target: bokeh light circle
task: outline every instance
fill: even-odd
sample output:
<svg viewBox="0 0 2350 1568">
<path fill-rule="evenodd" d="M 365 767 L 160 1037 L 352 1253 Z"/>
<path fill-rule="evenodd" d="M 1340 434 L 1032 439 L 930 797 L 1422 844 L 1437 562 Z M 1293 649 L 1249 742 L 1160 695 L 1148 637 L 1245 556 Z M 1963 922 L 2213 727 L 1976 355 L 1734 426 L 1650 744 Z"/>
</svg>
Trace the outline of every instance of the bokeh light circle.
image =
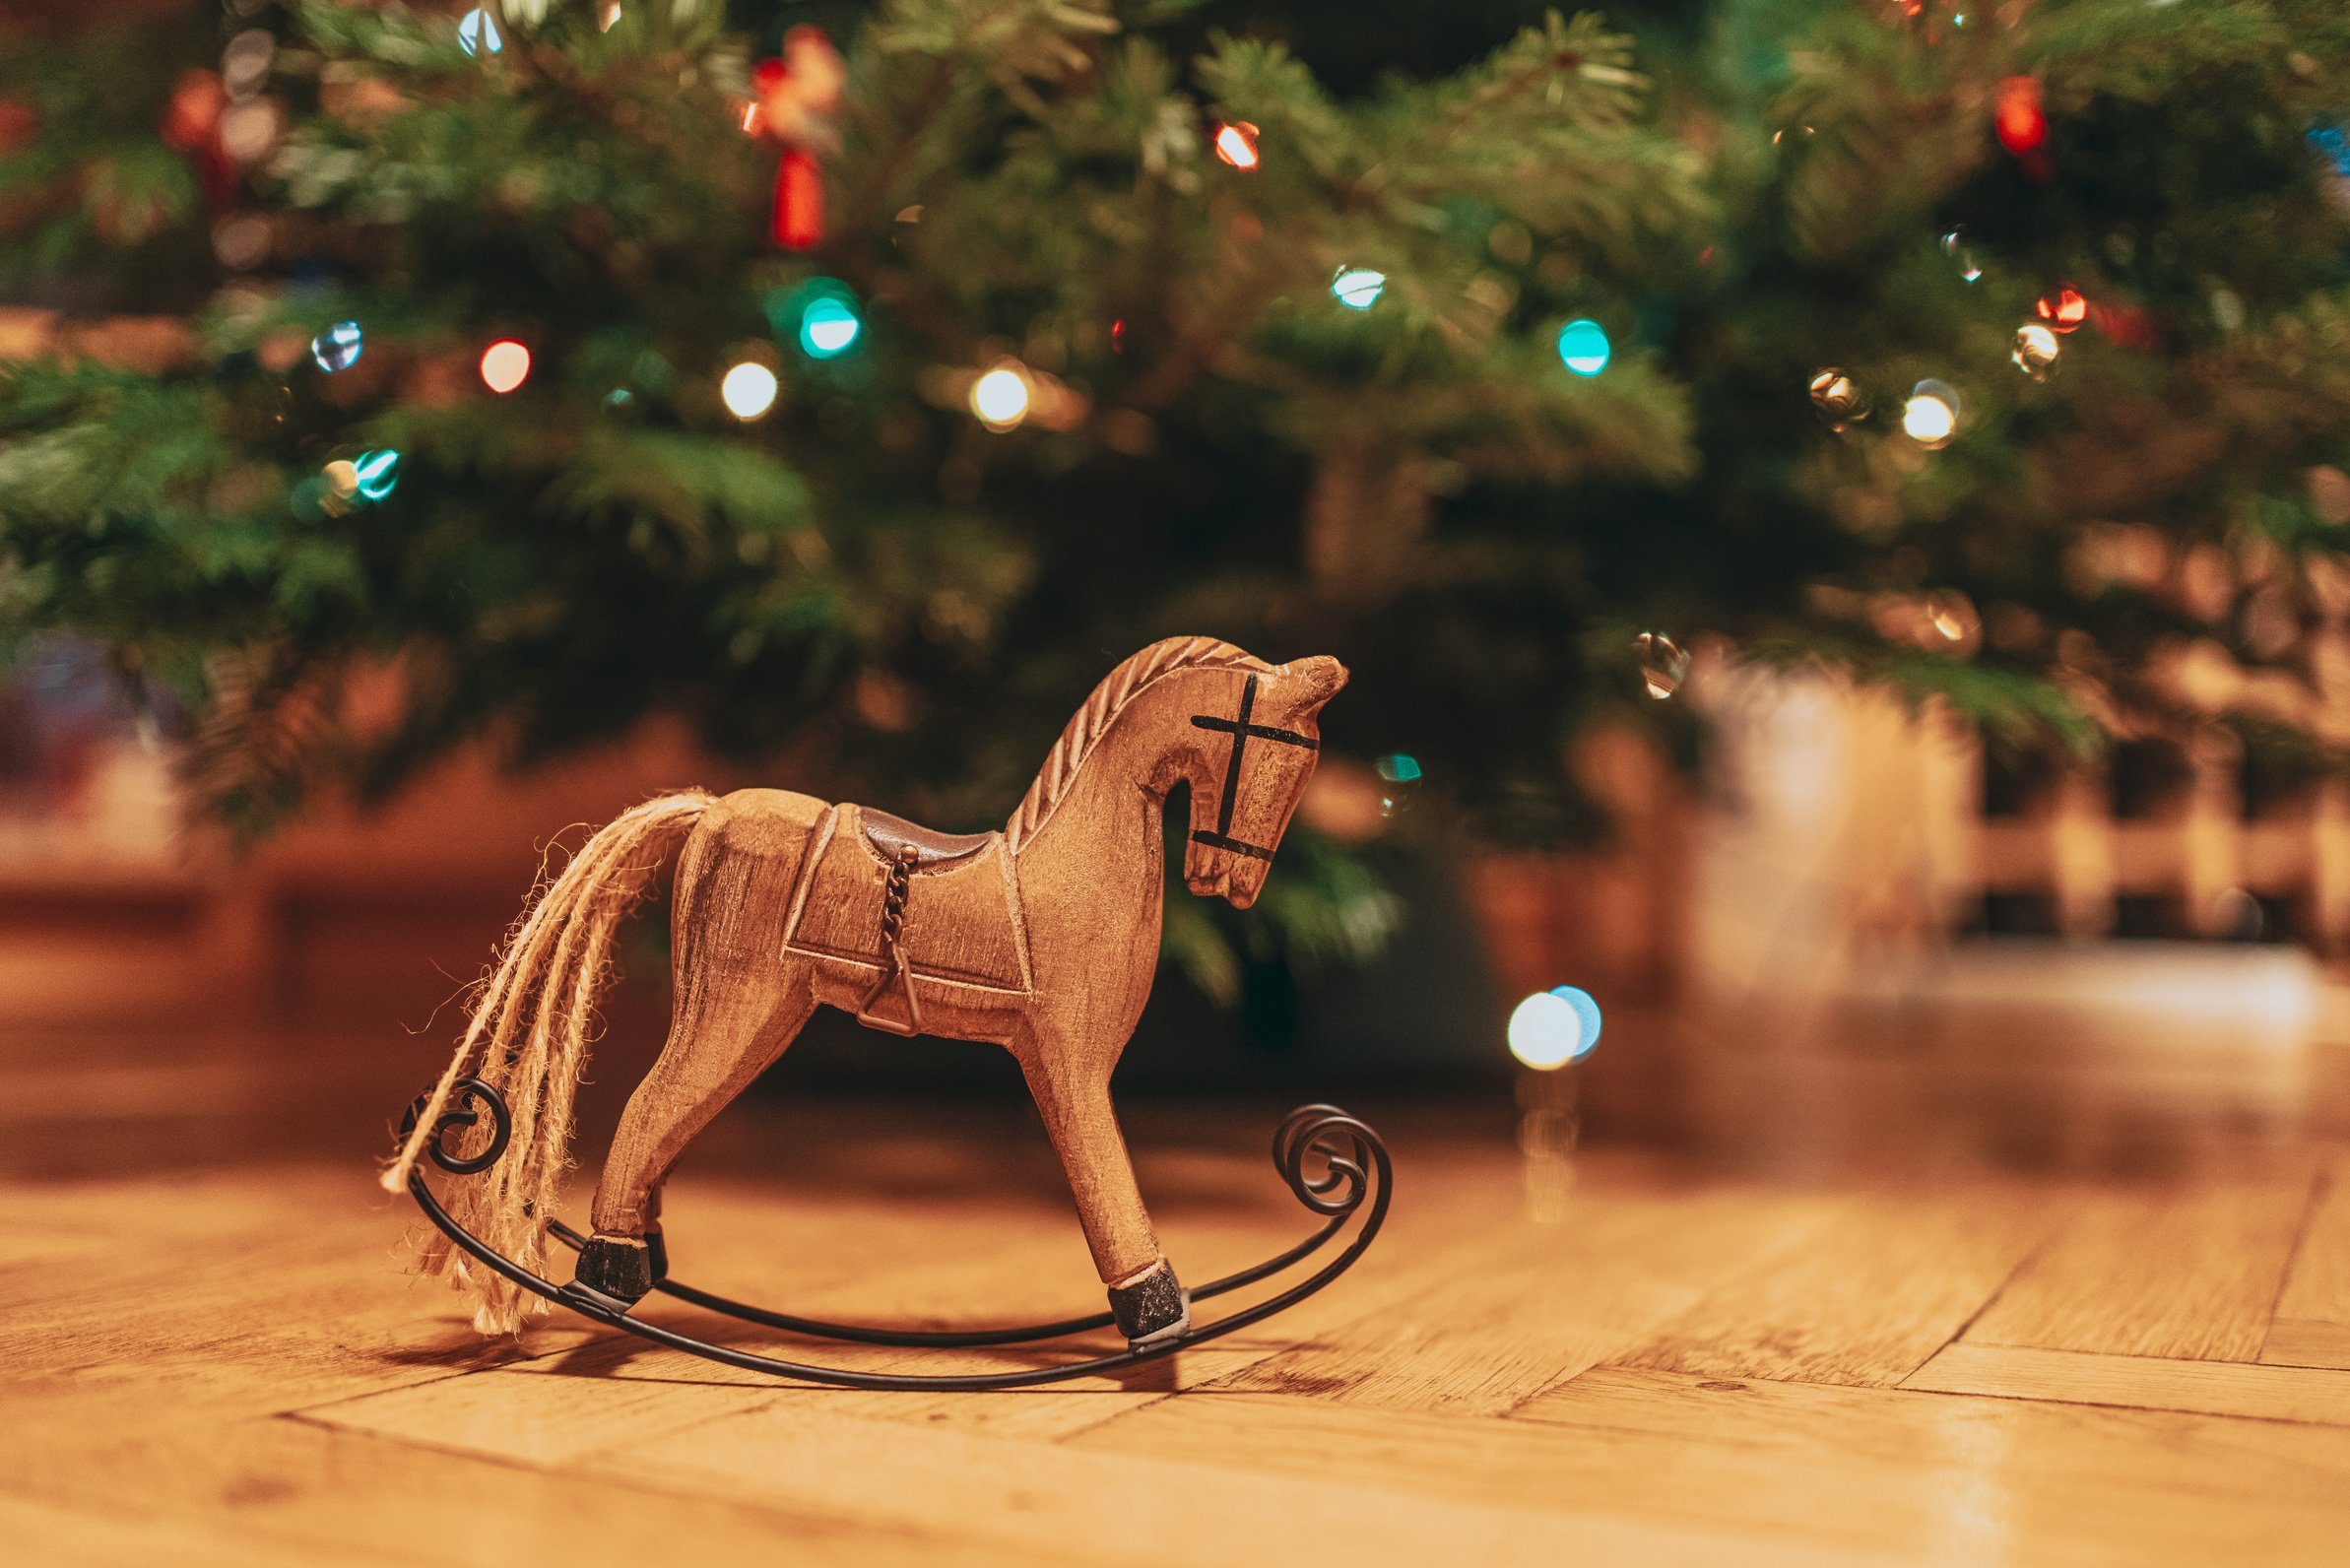
<svg viewBox="0 0 2350 1568">
<path fill-rule="evenodd" d="M 1600 324 L 1589 318 L 1579 318 L 1562 326 L 1557 339 L 1557 350 L 1563 363 L 1575 374 L 1587 377 L 1596 376 L 1605 369 L 1611 359 L 1612 347 L 1607 334 Z"/>
<path fill-rule="evenodd" d="M 1028 415 L 1031 398 L 1029 384 L 1025 376 L 1012 366 L 999 366 L 980 375 L 971 388 L 969 403 L 974 414 L 990 430 L 1007 431 L 1018 425 Z"/>
<path fill-rule="evenodd" d="M 1508 1025 L 1508 1042 L 1513 1055 L 1522 1064 L 1540 1071 L 1550 1071 L 1587 1056 L 1599 1041 L 1603 1020 L 1596 1001 L 1579 987 L 1561 986 L 1526 997 L 1512 1013 Z"/>
<path fill-rule="evenodd" d="M 515 339 L 501 339 L 490 345 L 481 357 L 479 369 L 482 380 L 493 393 L 503 394 L 515 390 L 528 378 L 533 359 L 527 347 Z"/>
<path fill-rule="evenodd" d="M 759 418 L 771 409 L 779 393 L 779 382 L 773 370 L 755 361 L 746 360 L 736 364 L 728 370 L 721 383 L 721 395 L 726 407 L 735 417 L 746 422 Z"/>
</svg>

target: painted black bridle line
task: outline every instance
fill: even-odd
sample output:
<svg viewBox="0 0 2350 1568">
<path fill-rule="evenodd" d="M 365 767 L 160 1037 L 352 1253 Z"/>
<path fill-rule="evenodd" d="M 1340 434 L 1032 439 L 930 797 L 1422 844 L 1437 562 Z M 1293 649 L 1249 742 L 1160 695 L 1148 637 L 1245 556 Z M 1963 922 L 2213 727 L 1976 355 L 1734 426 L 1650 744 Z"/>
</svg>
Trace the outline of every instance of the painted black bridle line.
<svg viewBox="0 0 2350 1568">
<path fill-rule="evenodd" d="M 1232 837 L 1229 832 L 1236 807 L 1237 788 L 1244 747 L 1253 738 L 1318 751 L 1318 742 L 1297 732 L 1251 722 L 1260 678 L 1253 674 L 1246 677 L 1236 718 L 1227 719 L 1206 714 L 1191 715 L 1191 723 L 1198 728 L 1231 734 L 1232 743 L 1220 796 L 1216 828 L 1194 830 L 1192 841 L 1267 861 L 1273 860 L 1273 851 Z"/>
</svg>

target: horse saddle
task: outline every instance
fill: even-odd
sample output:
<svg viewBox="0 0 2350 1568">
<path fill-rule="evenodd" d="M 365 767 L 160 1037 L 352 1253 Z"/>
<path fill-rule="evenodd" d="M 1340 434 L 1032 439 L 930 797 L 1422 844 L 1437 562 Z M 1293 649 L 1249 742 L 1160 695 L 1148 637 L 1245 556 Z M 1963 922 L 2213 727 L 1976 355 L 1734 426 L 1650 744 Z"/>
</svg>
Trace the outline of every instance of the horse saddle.
<svg viewBox="0 0 2350 1568">
<path fill-rule="evenodd" d="M 866 1026 L 903 1035 L 924 1032 L 923 1002 L 938 984 L 1023 993 L 1028 983 L 1024 953 L 1015 928 L 1017 893 L 1001 832 L 941 833 L 886 813 L 845 804 L 836 809 L 836 828 L 808 870 L 796 916 L 785 936 L 785 947 L 878 970 L 864 988 L 855 1015 Z"/>
<path fill-rule="evenodd" d="M 999 835 L 993 831 L 968 834 L 943 834 L 884 812 L 863 807 L 860 814 L 863 832 L 875 851 L 887 864 L 909 862 L 917 873 L 956 864 L 984 850 Z"/>
</svg>

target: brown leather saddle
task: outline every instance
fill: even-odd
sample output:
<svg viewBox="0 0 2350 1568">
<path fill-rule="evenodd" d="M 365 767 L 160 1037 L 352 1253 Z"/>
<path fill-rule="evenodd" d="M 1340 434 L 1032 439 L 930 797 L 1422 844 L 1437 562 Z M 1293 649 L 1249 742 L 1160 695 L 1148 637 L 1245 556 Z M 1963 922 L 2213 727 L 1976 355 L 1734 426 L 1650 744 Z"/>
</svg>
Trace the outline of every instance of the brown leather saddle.
<svg viewBox="0 0 2350 1568">
<path fill-rule="evenodd" d="M 1000 836 L 995 832 L 946 835 L 883 812 L 860 807 L 859 818 L 868 843 L 889 868 L 881 919 L 881 972 L 855 1016 L 865 1026 L 909 1037 L 923 1033 L 922 1013 L 910 961 L 900 942 L 911 877 L 956 865 L 982 852 Z M 882 1016 L 876 1010 L 893 985 L 902 986 L 908 1015 L 902 1023 Z"/>
<path fill-rule="evenodd" d="M 892 815 L 868 808 L 859 809 L 863 830 L 870 844 L 884 862 L 894 865 L 910 856 L 916 872 L 956 863 L 980 852 L 998 835 L 993 831 L 970 834 L 945 834 L 919 825 Z"/>
</svg>

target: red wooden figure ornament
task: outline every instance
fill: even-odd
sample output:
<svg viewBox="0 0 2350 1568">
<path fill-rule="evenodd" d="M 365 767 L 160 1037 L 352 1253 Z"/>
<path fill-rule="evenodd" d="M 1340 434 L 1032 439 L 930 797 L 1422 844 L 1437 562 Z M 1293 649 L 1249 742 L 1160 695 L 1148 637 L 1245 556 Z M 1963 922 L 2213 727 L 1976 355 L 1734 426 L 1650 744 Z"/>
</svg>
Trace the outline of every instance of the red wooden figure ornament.
<svg viewBox="0 0 2350 1568">
<path fill-rule="evenodd" d="M 781 147 L 770 228 L 776 243 L 788 249 L 806 250 L 819 243 L 823 236 L 823 196 L 818 158 L 839 146 L 834 120 L 845 85 L 845 66 L 824 33 L 814 26 L 796 26 L 786 33 L 783 58 L 760 63 L 751 74 L 756 99 L 746 109 L 745 129 Z"/>
</svg>

